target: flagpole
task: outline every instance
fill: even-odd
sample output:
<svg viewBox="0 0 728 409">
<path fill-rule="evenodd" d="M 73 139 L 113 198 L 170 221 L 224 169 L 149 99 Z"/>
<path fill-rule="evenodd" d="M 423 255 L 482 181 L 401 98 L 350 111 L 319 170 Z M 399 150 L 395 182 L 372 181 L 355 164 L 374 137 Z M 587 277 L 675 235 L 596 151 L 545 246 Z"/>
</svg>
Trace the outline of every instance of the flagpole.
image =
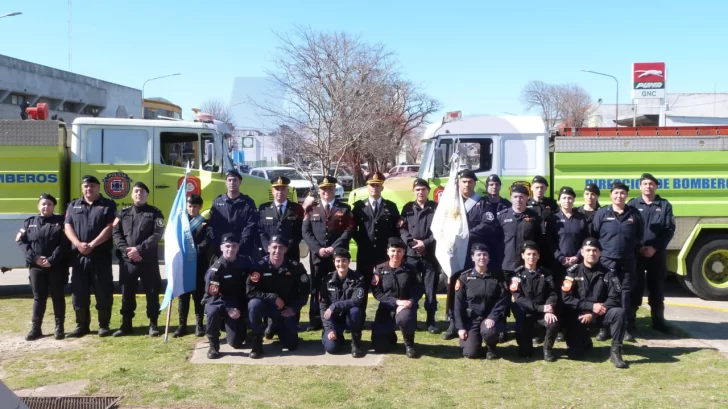
<svg viewBox="0 0 728 409">
<path fill-rule="evenodd" d="M 164 343 L 168 342 L 168 337 L 169 329 L 171 318 L 171 313 L 172 309 L 173 299 L 171 299 L 169 304 L 167 314 L 166 320 L 166 324 L 164 338 Z"/>
</svg>

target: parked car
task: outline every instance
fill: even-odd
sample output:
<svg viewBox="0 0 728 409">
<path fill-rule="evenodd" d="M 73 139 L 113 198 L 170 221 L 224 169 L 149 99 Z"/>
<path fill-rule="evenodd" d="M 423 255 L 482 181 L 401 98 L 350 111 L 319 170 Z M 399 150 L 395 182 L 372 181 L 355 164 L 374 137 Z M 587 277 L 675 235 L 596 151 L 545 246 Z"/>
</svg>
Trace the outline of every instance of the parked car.
<svg viewBox="0 0 728 409">
<path fill-rule="evenodd" d="M 387 177 L 391 177 L 396 176 L 399 174 L 407 172 L 418 173 L 420 165 L 414 164 L 408 165 L 399 165 L 392 168 L 384 175 Z"/>
<path fill-rule="evenodd" d="M 344 188 L 347 191 L 351 191 L 353 187 L 353 174 L 345 168 L 339 167 L 337 172 L 335 173 L 335 169 L 331 169 L 330 174 L 336 177 L 339 182 Z"/>
<path fill-rule="evenodd" d="M 250 176 L 259 177 L 268 180 L 273 180 L 283 176 L 288 177 L 291 181 L 290 188 L 295 189 L 299 202 L 302 202 L 316 186 L 319 182 L 312 181 L 305 175 L 293 168 L 289 167 L 262 167 L 250 169 Z M 337 184 L 335 192 L 336 199 L 345 200 L 344 193 L 344 189 L 341 184 Z"/>
</svg>

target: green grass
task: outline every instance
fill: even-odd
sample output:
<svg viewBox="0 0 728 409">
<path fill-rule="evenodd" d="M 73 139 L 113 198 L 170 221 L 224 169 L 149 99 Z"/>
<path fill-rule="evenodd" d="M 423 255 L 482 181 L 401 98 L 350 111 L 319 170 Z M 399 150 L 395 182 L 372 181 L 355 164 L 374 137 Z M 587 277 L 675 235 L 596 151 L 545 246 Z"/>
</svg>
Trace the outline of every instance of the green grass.
<svg viewBox="0 0 728 409">
<path fill-rule="evenodd" d="M 625 358 L 632 366 L 626 370 L 617 370 L 608 361 L 608 342 L 598 342 L 583 362 L 570 361 L 565 357 L 550 365 L 538 359 L 527 361 L 518 359 L 514 340 L 500 348 L 502 359 L 495 361 L 462 359 L 456 341 L 442 341 L 439 336 L 417 331 L 416 340 L 421 359 L 411 360 L 404 357 L 401 341 L 396 352 L 385 357 L 381 365 L 374 367 L 223 365 L 193 365 L 188 363 L 196 337 L 171 338 L 166 345 L 162 339 L 145 336 L 144 297 L 138 300 L 136 324 L 138 336 L 100 339 L 94 335 L 85 337 L 79 349 L 1 351 L 0 371 L 6 384 L 13 389 L 34 387 L 84 379 L 90 380 L 86 394 L 123 395 L 122 406 L 161 408 L 438 408 L 460 407 L 521 408 L 723 408 L 728 406 L 728 390 L 725 386 L 728 361 L 716 351 L 702 349 L 625 346 Z M 0 340 L 23 335 L 28 331 L 32 299 L 24 298 L 0 298 Z M 52 310 L 49 302 L 43 333 L 52 333 Z M 120 300 L 116 296 L 112 326 L 118 329 Z M 321 344 L 318 334 L 302 332 L 303 341 Z M 646 328 L 647 321 L 642 315 L 639 332 L 648 337 L 656 335 Z M 68 298 L 67 332 L 74 326 Z M 370 303 L 369 320 L 374 316 L 375 301 Z M 566 345 L 557 342 L 557 352 L 562 353 Z M 366 331 L 363 338 L 368 341 L 371 335 Z M 177 323 L 174 311 L 172 323 Z"/>
</svg>

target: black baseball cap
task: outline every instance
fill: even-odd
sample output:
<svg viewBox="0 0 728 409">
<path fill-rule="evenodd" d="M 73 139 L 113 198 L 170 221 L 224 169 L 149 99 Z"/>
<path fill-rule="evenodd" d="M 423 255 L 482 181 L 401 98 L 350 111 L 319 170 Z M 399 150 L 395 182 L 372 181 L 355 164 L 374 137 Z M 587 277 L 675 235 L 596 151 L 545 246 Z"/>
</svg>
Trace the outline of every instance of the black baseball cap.
<svg viewBox="0 0 728 409">
<path fill-rule="evenodd" d="M 413 183 L 413 189 L 417 187 L 425 187 L 428 189 L 430 189 L 430 187 L 429 183 L 425 180 L 421 178 L 416 178 L 414 182 Z"/>
<path fill-rule="evenodd" d="M 539 183 L 543 184 L 547 186 L 549 185 L 547 181 L 543 176 L 538 175 L 534 177 L 532 181 L 532 184 Z"/>
<path fill-rule="evenodd" d="M 466 169 L 461 171 L 458 175 L 458 179 L 465 179 L 463 178 L 471 179 L 475 181 L 477 180 L 477 178 L 475 174 L 472 170 L 468 169 Z"/>
<path fill-rule="evenodd" d="M 388 240 L 388 248 L 397 248 L 406 249 L 406 246 L 404 242 L 401 238 L 395 237 L 390 237 Z"/>
<path fill-rule="evenodd" d="M 644 180 L 650 180 L 654 182 L 657 186 L 660 186 L 660 184 L 659 180 L 655 178 L 652 174 L 648 173 L 643 173 L 640 179 L 640 183 Z"/>
<path fill-rule="evenodd" d="M 203 204 L 203 200 L 201 196 L 197 194 L 191 194 L 187 199 L 187 203 L 194 205 L 198 205 L 202 206 Z"/>
<path fill-rule="evenodd" d="M 592 183 L 586 185 L 585 190 L 586 191 L 596 194 L 598 197 L 601 194 L 600 189 L 596 184 Z"/>
<path fill-rule="evenodd" d="M 91 183 L 95 184 L 100 185 L 100 181 L 94 176 L 90 175 L 86 175 L 82 177 L 82 183 Z"/>
<path fill-rule="evenodd" d="M 222 244 L 228 243 L 235 244 L 239 244 L 239 240 L 236 234 L 228 233 L 222 236 L 221 241 Z"/>
<path fill-rule="evenodd" d="M 511 192 L 514 193 L 518 193 L 522 194 L 529 195 L 529 191 L 527 187 L 521 184 L 514 184 L 512 187 Z"/>
<path fill-rule="evenodd" d="M 147 186 L 147 185 L 140 181 L 137 181 L 133 186 L 133 188 L 140 188 L 144 190 L 148 193 L 149 193 L 149 189 Z"/>
<path fill-rule="evenodd" d="M 528 249 L 532 249 L 540 252 L 540 249 L 537 243 L 533 241 L 529 240 L 527 240 L 522 244 L 521 253 Z"/>
<path fill-rule="evenodd" d="M 625 184 L 621 182 L 617 181 L 612 184 L 611 190 L 612 192 L 615 190 L 623 190 L 627 192 L 628 194 L 629 190 L 629 187 Z"/>
<path fill-rule="evenodd" d="M 586 246 L 598 248 L 600 250 L 602 250 L 602 247 L 598 239 L 592 237 L 588 237 L 590 238 L 585 239 L 582 244 L 582 247 L 586 247 Z"/>
<path fill-rule="evenodd" d="M 269 243 L 270 244 L 279 244 L 288 247 L 290 243 L 288 239 L 286 237 L 279 235 L 275 235 L 270 238 Z"/>
<path fill-rule="evenodd" d="M 567 186 L 565 186 L 561 188 L 559 194 L 559 198 L 564 194 L 571 195 L 574 199 L 576 196 L 575 192 L 572 187 Z"/>
<path fill-rule="evenodd" d="M 48 200 L 50 201 L 55 205 L 53 206 L 57 205 L 57 201 L 55 197 L 50 194 L 46 193 L 42 193 L 39 197 L 39 201 L 42 200 Z"/>
<path fill-rule="evenodd" d="M 335 258 L 339 257 L 344 258 L 351 260 L 351 255 L 349 251 L 347 249 L 343 248 L 336 248 L 334 252 L 334 256 Z"/>
</svg>

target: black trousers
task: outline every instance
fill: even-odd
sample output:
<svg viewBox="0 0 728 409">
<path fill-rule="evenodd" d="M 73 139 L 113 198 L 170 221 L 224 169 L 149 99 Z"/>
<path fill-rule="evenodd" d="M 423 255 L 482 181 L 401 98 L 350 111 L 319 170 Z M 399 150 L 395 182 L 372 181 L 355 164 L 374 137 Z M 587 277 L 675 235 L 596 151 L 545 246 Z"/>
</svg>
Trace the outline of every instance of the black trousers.
<svg viewBox="0 0 728 409">
<path fill-rule="evenodd" d="M 604 328 L 609 328 L 612 335 L 612 345 L 621 345 L 627 328 L 627 314 L 625 310 L 621 308 L 610 308 L 604 316 L 598 316 L 594 313 L 594 318 L 590 324 L 582 324 L 578 319 L 579 313 L 571 311 L 564 314 L 565 324 L 568 328 L 566 337 L 567 345 L 570 350 L 578 353 L 582 353 L 585 346 L 590 341 L 589 328 L 593 327 Z"/>
<path fill-rule="evenodd" d="M 425 310 L 429 312 L 433 312 L 437 311 L 437 288 L 439 281 L 439 272 L 436 266 L 430 261 L 424 258 L 418 257 L 407 257 L 406 263 L 417 272 L 422 277 L 422 281 L 424 288 L 425 299 L 424 306 Z"/>
<path fill-rule="evenodd" d="M 459 344 L 465 358 L 476 358 L 480 356 L 482 352 L 482 346 L 484 342 L 489 347 L 494 347 L 498 344 L 499 334 L 505 331 L 505 322 L 498 322 L 491 328 L 486 328 L 486 319 L 482 317 L 477 318 L 465 323 L 468 336 L 466 340 L 459 339 Z"/>
<path fill-rule="evenodd" d="M 240 345 L 245 341 L 246 333 L 246 329 L 245 320 L 247 311 L 244 307 L 239 309 L 241 313 L 240 317 L 236 319 L 231 318 L 228 313 L 224 302 L 205 305 L 205 313 L 207 317 L 206 324 L 206 334 L 208 338 L 219 340 L 221 328 L 225 327 L 226 338 L 228 345 Z"/>
<path fill-rule="evenodd" d="M 194 305 L 194 311 L 195 315 L 204 315 L 204 307 L 201 303 L 205 290 L 204 276 L 206 272 L 206 268 L 201 268 L 203 267 L 198 265 L 196 279 L 196 286 L 194 291 L 183 294 L 179 296 L 178 311 L 180 319 L 186 320 L 189 314 L 190 300 L 192 298 Z"/>
<path fill-rule="evenodd" d="M 313 268 L 311 271 L 311 292 L 309 314 L 309 322 L 313 325 L 321 325 L 321 315 L 319 301 L 319 293 L 323 280 L 327 274 L 335 270 L 333 256 L 324 258 L 320 258 L 314 255 L 311 255 L 313 262 Z"/>
<path fill-rule="evenodd" d="M 454 272 L 452 276 L 449 279 L 447 291 L 446 306 L 446 312 L 448 316 L 452 317 L 454 307 L 455 293 L 455 288 L 456 282 L 459 278 L 461 272 Z"/>
<path fill-rule="evenodd" d="M 535 314 L 524 314 L 520 317 L 522 321 L 516 337 L 519 348 L 519 350 L 531 353 L 533 350 L 533 345 L 532 340 L 536 331 L 536 326 L 546 329 L 546 334 L 544 340 L 544 346 L 549 348 L 554 345 L 557 335 L 560 329 L 560 323 L 557 321 L 548 325 L 544 319 L 545 313 L 537 313 Z"/>
<path fill-rule="evenodd" d="M 33 297 L 32 322 L 41 322 L 46 310 L 47 300 L 50 293 L 55 319 L 65 319 L 66 306 L 65 301 L 64 290 L 69 278 L 67 266 L 59 267 L 44 268 L 33 266 L 29 268 L 29 279 Z"/>
<path fill-rule="evenodd" d="M 628 314 L 632 314 L 633 308 L 637 308 L 637 306 L 633 305 L 634 293 L 636 293 L 637 277 L 636 271 L 637 269 L 637 263 L 635 258 L 610 259 L 610 258 L 601 257 L 600 262 L 604 267 L 615 270 L 621 283 L 622 291 L 622 298 L 621 296 L 622 307 Z M 641 300 L 641 294 L 639 296 Z"/>
<path fill-rule="evenodd" d="M 635 309 L 642 305 L 642 297 L 646 286 L 648 293 L 648 302 L 653 313 L 658 312 L 661 314 L 664 312 L 664 284 L 667 272 L 666 260 L 667 254 L 665 250 L 659 250 L 650 258 L 638 257 L 637 264 L 636 284 L 632 299 L 632 305 Z"/>
<path fill-rule="evenodd" d="M 111 251 L 106 253 L 94 254 L 88 257 L 77 252 L 73 253 L 71 280 L 72 302 L 74 310 L 90 310 L 91 288 L 95 295 L 100 327 L 108 328 L 113 302 L 113 280 Z M 76 322 L 88 326 L 88 322 Z"/>
<path fill-rule="evenodd" d="M 139 280 L 141 280 L 146 296 L 147 305 L 146 310 L 147 317 L 151 320 L 156 320 L 159 315 L 159 295 L 161 291 L 161 277 L 159 269 L 159 265 L 156 261 L 152 263 L 135 264 L 120 260 L 119 265 L 122 298 L 121 315 L 126 318 L 133 318 L 137 307 L 136 296 Z"/>
</svg>

